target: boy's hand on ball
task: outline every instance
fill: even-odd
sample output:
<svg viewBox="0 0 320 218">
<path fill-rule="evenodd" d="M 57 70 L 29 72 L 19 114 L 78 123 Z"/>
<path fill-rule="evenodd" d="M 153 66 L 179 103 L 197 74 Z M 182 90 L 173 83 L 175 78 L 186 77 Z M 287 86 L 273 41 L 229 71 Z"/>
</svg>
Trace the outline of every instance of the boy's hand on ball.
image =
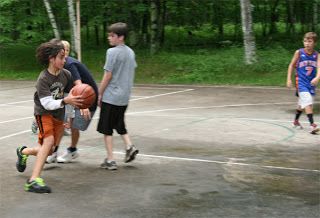
<svg viewBox="0 0 320 218">
<path fill-rule="evenodd" d="M 67 104 L 70 104 L 76 107 L 81 107 L 84 100 L 83 101 L 82 96 L 75 96 L 70 93 L 69 94 L 68 96 L 64 98 L 64 102 Z"/>
</svg>

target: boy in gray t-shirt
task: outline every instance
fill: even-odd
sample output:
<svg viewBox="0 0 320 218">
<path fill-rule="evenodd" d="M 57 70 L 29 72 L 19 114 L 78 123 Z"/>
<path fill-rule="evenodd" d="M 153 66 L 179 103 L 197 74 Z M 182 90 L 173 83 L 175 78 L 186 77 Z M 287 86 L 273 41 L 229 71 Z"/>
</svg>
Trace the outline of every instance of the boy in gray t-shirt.
<svg viewBox="0 0 320 218">
<path fill-rule="evenodd" d="M 137 149 L 132 143 L 126 129 L 124 119 L 126 110 L 128 105 L 134 78 L 135 69 L 137 66 L 135 59 L 135 55 L 132 49 L 125 45 L 125 38 L 128 31 L 127 24 L 123 23 L 115 23 L 108 27 L 108 36 L 109 44 L 114 47 L 107 50 L 106 61 L 104 67 L 104 74 L 99 89 L 98 103 L 101 108 L 97 131 L 104 134 L 104 139 L 107 152 L 107 156 L 101 166 L 103 168 L 116 171 L 117 167 L 113 157 L 113 144 L 112 142 L 113 128 L 121 135 L 126 147 L 126 151 L 125 162 L 127 163 L 134 160 L 139 151 Z"/>
</svg>

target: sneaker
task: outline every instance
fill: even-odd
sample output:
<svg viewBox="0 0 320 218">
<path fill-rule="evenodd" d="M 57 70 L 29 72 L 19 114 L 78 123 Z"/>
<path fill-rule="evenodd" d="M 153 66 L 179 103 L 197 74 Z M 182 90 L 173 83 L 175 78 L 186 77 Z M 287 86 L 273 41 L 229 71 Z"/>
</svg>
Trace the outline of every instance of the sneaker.
<svg viewBox="0 0 320 218">
<path fill-rule="evenodd" d="M 299 121 L 297 120 L 296 119 L 293 123 L 293 127 L 299 129 L 303 129 L 303 128 Z"/>
<path fill-rule="evenodd" d="M 127 163 L 128 163 L 134 160 L 136 156 L 139 152 L 139 150 L 133 145 L 129 148 L 131 149 L 127 149 L 126 152 L 125 158 L 124 162 Z"/>
<path fill-rule="evenodd" d="M 67 150 L 63 155 L 59 156 L 58 155 L 57 162 L 60 163 L 67 163 L 72 161 L 72 159 L 77 159 L 75 158 L 79 157 L 79 153 L 76 151 L 78 150 L 71 152 L 67 149 Z"/>
<path fill-rule="evenodd" d="M 38 126 L 36 121 L 34 119 L 31 126 L 32 133 L 35 134 L 36 134 L 38 130 Z"/>
<path fill-rule="evenodd" d="M 313 123 L 313 124 L 310 125 L 310 133 L 313 134 L 317 134 L 320 130 L 317 125 Z"/>
<path fill-rule="evenodd" d="M 101 168 L 111 170 L 117 170 L 117 165 L 115 161 L 111 161 L 109 162 L 106 158 L 104 161 L 100 166 Z"/>
<path fill-rule="evenodd" d="M 28 157 L 28 155 L 26 155 L 22 154 L 22 150 L 27 147 L 25 146 L 21 146 L 16 149 L 16 154 L 17 152 L 18 159 L 16 163 L 16 167 L 19 172 L 24 172 L 26 168 L 26 164 Z"/>
<path fill-rule="evenodd" d="M 51 164 L 52 163 L 57 162 L 57 152 L 53 152 L 52 154 L 47 157 L 46 162 L 47 164 Z"/>
<path fill-rule="evenodd" d="M 31 181 L 27 180 L 27 182 L 24 186 L 24 190 L 29 192 L 42 193 L 51 193 L 51 188 L 47 186 L 46 185 L 41 177 L 35 178 L 37 179 Z"/>
</svg>

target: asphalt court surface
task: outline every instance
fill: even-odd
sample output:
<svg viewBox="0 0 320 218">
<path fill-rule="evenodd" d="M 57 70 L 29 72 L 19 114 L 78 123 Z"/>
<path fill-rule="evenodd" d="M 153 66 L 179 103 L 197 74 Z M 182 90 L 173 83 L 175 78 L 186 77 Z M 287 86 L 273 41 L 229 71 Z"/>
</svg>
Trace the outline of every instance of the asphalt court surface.
<svg viewBox="0 0 320 218">
<path fill-rule="evenodd" d="M 82 133 L 79 144 L 80 157 L 69 164 L 50 164 L 45 166 L 42 176 L 46 182 L 52 189 L 54 193 L 42 195 L 24 192 L 23 185 L 31 174 L 35 157 L 29 157 L 25 173 L 18 173 L 15 168 L 16 157 L 15 150 L 19 145 L 36 146 L 37 136 L 32 134 L 30 128 L 33 117 L 33 95 L 35 82 L 15 81 L 0 81 L 0 171 L 1 180 L 0 187 L 0 217 L 174 217 L 320 217 L 320 135 L 312 135 L 308 133 L 308 124 L 306 116 L 302 114 L 301 123 L 306 127 L 302 130 L 292 129 L 291 124 L 297 99 L 293 94 L 293 90 L 273 87 L 174 86 L 138 85 L 133 88 L 132 96 L 126 116 L 127 127 L 134 143 L 141 151 L 133 163 L 123 164 L 123 145 L 120 137 L 115 134 L 114 141 L 114 150 L 118 167 L 118 171 L 107 171 L 98 167 L 106 155 L 102 135 L 96 132 L 98 110 L 88 130 Z M 315 107 L 315 121 L 320 124 L 319 107 L 319 100 L 317 96 Z M 70 142 L 69 136 L 63 138 L 59 152 L 63 152 Z"/>
</svg>

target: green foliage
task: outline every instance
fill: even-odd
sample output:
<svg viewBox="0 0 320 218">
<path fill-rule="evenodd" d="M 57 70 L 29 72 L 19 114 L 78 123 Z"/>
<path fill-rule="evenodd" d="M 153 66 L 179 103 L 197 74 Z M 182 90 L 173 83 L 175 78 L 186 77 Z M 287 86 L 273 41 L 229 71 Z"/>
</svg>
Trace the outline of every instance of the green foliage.
<svg viewBox="0 0 320 218">
<path fill-rule="evenodd" d="M 181 83 L 182 84 L 231 84 L 236 85 L 240 84 L 247 85 L 278 85 L 283 86 L 285 82 L 287 66 L 290 61 L 292 53 L 281 47 L 268 50 L 257 51 L 260 57 L 259 64 L 248 66 L 243 63 L 243 48 L 231 47 L 231 48 L 221 49 L 200 49 L 187 51 L 167 52 L 162 52 L 157 55 L 156 59 L 147 59 L 149 62 L 144 61 L 144 64 L 150 65 L 150 62 L 153 63 L 154 68 L 151 68 L 146 77 L 147 78 L 151 77 L 151 81 L 158 81 L 158 83 L 171 84 Z M 141 75 L 137 74 L 137 81 L 148 82 L 142 77 L 146 74 Z M 154 69 L 159 67 L 159 65 L 163 67 L 160 72 Z M 143 66 L 139 66 L 143 68 L 138 70 L 146 71 Z"/>
<path fill-rule="evenodd" d="M 145 50 L 136 50 L 136 54 L 138 66 L 136 74 L 136 83 L 183 84 L 228 84 L 236 85 L 240 84 L 245 85 L 278 85 L 282 86 L 285 84 L 287 67 L 291 59 L 295 49 L 287 49 L 280 46 L 276 45 L 271 48 L 258 50 L 259 61 L 258 64 L 250 66 L 243 64 L 243 49 L 240 47 L 233 47 L 210 49 L 181 49 L 173 51 L 163 51 L 154 56 L 149 56 Z M 35 80 L 42 68 L 36 61 L 34 57 L 36 46 L 9 45 L 1 47 L 0 58 L 0 79 Z M 83 61 L 94 75 L 97 81 L 101 80 L 103 73 L 103 67 L 105 60 L 105 56 L 106 48 L 87 48 L 83 50 Z"/>
</svg>

